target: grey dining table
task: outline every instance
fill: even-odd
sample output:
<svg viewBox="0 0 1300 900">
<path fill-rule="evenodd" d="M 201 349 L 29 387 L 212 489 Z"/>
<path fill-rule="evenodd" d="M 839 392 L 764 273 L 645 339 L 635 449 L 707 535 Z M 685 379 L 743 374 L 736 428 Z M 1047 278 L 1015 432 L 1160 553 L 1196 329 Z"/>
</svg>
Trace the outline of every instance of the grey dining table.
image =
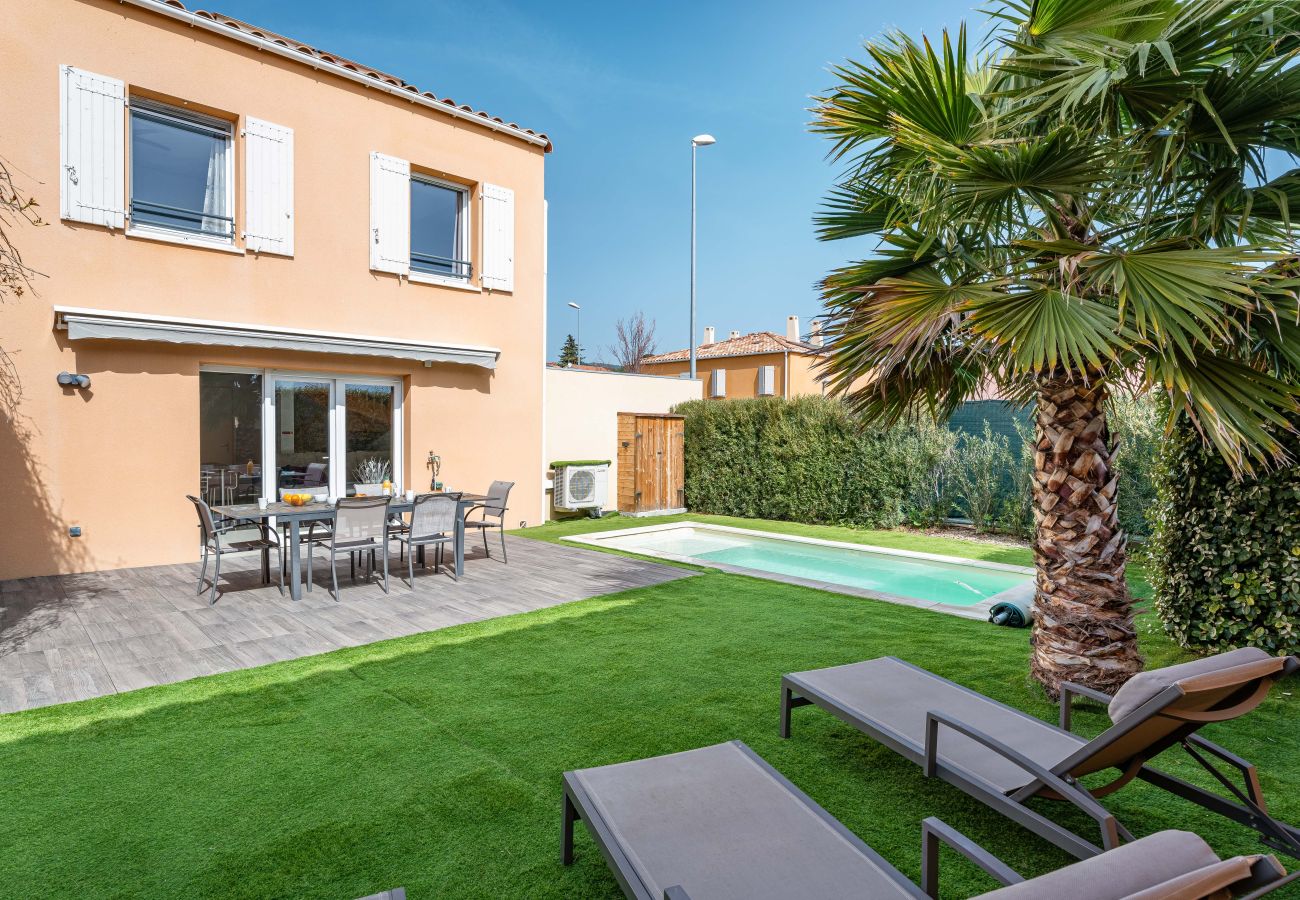
<svg viewBox="0 0 1300 900">
<path fill-rule="evenodd" d="M 257 504 L 230 504 L 211 507 L 215 514 L 232 519 L 247 521 L 274 521 L 288 523 L 289 581 L 291 598 L 295 601 L 302 599 L 301 528 L 303 523 L 334 520 L 336 508 L 327 502 L 311 502 L 298 506 L 282 502 L 272 502 L 264 509 Z M 465 536 L 464 515 L 471 509 L 489 499 L 484 495 L 462 493 L 457 495 L 457 512 L 454 531 L 454 569 L 457 580 L 463 575 Z M 403 496 L 393 497 L 388 512 L 398 514 L 409 512 L 414 505 Z"/>
</svg>

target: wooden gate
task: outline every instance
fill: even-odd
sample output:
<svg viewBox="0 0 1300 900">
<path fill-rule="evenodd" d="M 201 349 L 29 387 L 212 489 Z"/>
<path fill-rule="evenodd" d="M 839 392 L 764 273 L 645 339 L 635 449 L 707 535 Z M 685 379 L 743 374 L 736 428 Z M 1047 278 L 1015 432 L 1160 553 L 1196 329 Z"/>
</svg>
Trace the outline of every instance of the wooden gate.
<svg viewBox="0 0 1300 900">
<path fill-rule="evenodd" d="M 623 513 L 642 514 L 684 511 L 684 419 L 679 415 L 618 413 L 618 509 Z"/>
</svg>

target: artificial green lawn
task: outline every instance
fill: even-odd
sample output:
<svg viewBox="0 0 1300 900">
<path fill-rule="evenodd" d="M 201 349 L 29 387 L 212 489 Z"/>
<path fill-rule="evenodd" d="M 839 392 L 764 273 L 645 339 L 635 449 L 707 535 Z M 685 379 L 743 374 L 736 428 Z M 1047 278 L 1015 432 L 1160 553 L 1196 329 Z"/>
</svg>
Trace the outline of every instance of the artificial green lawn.
<svg viewBox="0 0 1300 900">
<path fill-rule="evenodd" d="M 776 737 L 780 673 L 892 653 L 1049 719 L 1056 713 L 1026 679 L 1027 633 L 922 610 L 710 571 L 663 585 L 310 658 L 69 705 L 0 716 L 0 896 L 275 896 L 354 897 L 401 884 L 411 897 L 618 897 L 618 888 L 581 826 L 574 867 L 558 864 L 561 771 L 737 739 L 742 739 L 911 877 L 919 876 L 921 818 L 937 814 L 1029 874 L 1062 864 L 1062 854 L 814 708 L 796 710 L 792 740 Z M 1276 814 L 1300 821 L 1300 763 L 1294 686 L 1283 685 L 1248 719 L 1206 729 L 1210 737 L 1257 762 Z M 1252 833 L 1139 783 L 1105 801 L 1135 833 L 1180 826 L 1200 832 L 1222 853 L 1256 851 Z M 776 525 L 790 530 L 1008 562 L 1027 561 L 1023 550 L 910 535 Z M 944 894 L 964 896 L 992 884 L 962 861 L 944 857 Z M 1184 658 L 1144 616 L 1143 648 L 1155 666 Z M 526 533 L 549 539 L 578 530 L 650 523 L 606 520 L 540 527 Z M 1080 725 L 1091 734 L 1104 726 L 1101 714 L 1087 713 Z M 1186 776 L 1193 771 L 1172 751 L 1166 767 Z M 1087 823 L 1051 808 L 1060 819 L 1084 829 Z"/>
</svg>

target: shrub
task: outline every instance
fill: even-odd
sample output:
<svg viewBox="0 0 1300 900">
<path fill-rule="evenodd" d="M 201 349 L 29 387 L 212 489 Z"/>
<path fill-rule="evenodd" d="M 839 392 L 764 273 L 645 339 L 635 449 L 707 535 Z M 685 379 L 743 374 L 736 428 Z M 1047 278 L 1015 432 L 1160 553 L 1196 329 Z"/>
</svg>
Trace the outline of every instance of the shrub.
<svg viewBox="0 0 1300 900">
<path fill-rule="evenodd" d="M 1206 448 L 1191 427 L 1183 423 L 1166 443 L 1157 479 L 1158 491 L 1150 562 L 1156 609 L 1167 632 L 1185 648 L 1215 650 L 1251 645 L 1273 652 L 1300 653 L 1300 516 L 1300 467 L 1293 465 L 1244 480 L 1235 480 L 1215 450 Z M 1300 453 L 1300 440 L 1293 434 L 1284 438 L 1293 459 Z"/>
<path fill-rule="evenodd" d="M 1005 495 L 1004 481 L 1014 465 L 1005 436 L 993 433 L 989 423 L 984 421 L 982 434 L 965 434 L 960 437 L 952 470 L 953 485 L 956 493 L 961 499 L 963 509 L 977 532 L 987 531 L 993 524 L 995 515 Z"/>
<path fill-rule="evenodd" d="M 1034 529 L 1033 480 L 1035 469 L 1035 458 L 1036 444 L 1033 426 L 1017 420 L 1014 425 L 1017 435 L 1016 449 L 1010 469 L 1011 488 L 1003 502 L 1000 523 L 1003 529 L 1010 533 L 1026 539 L 1032 538 Z"/>
<path fill-rule="evenodd" d="M 1107 419 L 1117 448 L 1115 467 L 1120 476 L 1118 492 L 1120 525 L 1130 534 L 1144 536 L 1151 534 L 1149 515 L 1156 502 L 1156 472 L 1164 439 L 1164 422 L 1168 405 L 1151 395 L 1135 395 L 1111 394 L 1107 407 Z"/>
<path fill-rule="evenodd" d="M 688 506 L 695 511 L 724 515 L 888 528 L 909 520 L 946 516 L 948 495 L 943 476 L 944 464 L 953 439 L 931 424 L 916 424 L 887 429 L 861 426 L 838 400 L 818 397 L 774 398 L 721 401 L 692 401 L 677 408 L 685 417 L 685 487 Z"/>
</svg>

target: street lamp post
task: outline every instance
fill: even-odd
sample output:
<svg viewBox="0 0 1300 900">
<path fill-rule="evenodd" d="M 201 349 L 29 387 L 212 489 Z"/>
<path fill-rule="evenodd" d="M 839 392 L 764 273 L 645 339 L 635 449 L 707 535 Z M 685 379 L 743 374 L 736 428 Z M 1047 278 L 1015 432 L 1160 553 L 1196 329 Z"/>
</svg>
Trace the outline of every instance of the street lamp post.
<svg viewBox="0 0 1300 900">
<path fill-rule="evenodd" d="M 576 327 L 577 358 L 577 364 L 581 366 L 581 345 L 580 322 L 580 316 L 581 306 L 575 302 L 569 302 L 567 305 L 575 310 L 577 322 Z"/>
<path fill-rule="evenodd" d="M 690 252 L 690 305 L 689 374 L 690 378 L 696 378 L 696 362 L 697 358 L 696 339 L 696 152 L 699 147 L 713 145 L 717 140 L 710 134 L 700 134 L 691 139 L 691 229 Z"/>
</svg>

